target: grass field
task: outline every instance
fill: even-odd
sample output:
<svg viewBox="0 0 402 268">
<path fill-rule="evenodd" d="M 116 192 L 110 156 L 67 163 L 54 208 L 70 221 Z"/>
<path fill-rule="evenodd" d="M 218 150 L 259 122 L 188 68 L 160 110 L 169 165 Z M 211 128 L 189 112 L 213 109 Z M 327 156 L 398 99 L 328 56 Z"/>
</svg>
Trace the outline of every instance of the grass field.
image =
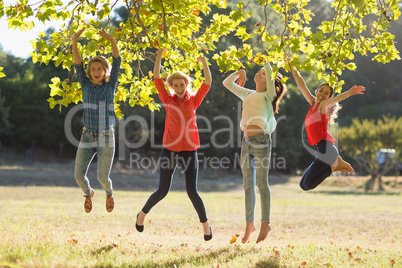
<svg viewBox="0 0 402 268">
<path fill-rule="evenodd" d="M 100 189 L 91 168 L 90 178 L 95 188 L 93 212 L 86 214 L 83 208 L 84 199 L 72 176 L 72 164 L 30 166 L 5 164 L 0 167 L 0 267 L 402 267 L 402 200 L 400 187 L 389 188 L 387 193 L 365 193 L 358 187 L 368 178 L 356 177 L 332 177 L 317 189 L 310 192 L 300 191 L 297 177 L 274 176 L 270 177 L 272 196 L 272 230 L 265 242 L 254 244 L 258 235 L 260 212 L 258 202 L 256 209 L 256 232 L 252 234 L 250 243 L 244 244 L 240 242 L 244 226 L 244 201 L 240 173 L 223 173 L 200 171 L 199 191 L 204 201 L 213 231 L 213 240 L 204 242 L 201 225 L 183 188 L 183 177 L 179 173 L 175 178 L 172 189 L 168 196 L 151 211 L 146 220 L 144 233 L 138 233 L 135 229 L 135 217 L 157 184 L 157 174 L 122 169 L 114 170 L 112 176 L 115 186 L 115 211 L 107 213 L 105 207 L 105 193 Z M 236 242 L 230 243 L 236 235 L 240 235 Z M 389 178 L 390 186 L 396 178 Z"/>
</svg>

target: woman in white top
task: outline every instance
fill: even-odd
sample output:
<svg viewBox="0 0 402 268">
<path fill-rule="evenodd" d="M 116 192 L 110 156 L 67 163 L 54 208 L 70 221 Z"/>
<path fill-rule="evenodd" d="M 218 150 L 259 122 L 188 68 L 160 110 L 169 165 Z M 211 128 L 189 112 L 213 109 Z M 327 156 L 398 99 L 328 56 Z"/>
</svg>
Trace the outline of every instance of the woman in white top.
<svg viewBox="0 0 402 268">
<path fill-rule="evenodd" d="M 277 77 L 273 81 L 272 76 L 272 69 L 269 63 L 265 62 L 264 67 L 260 69 L 254 77 L 254 81 L 256 85 L 256 90 L 251 90 L 243 87 L 246 81 L 246 75 L 245 70 L 240 70 L 230 75 L 223 81 L 223 85 L 240 98 L 243 102 L 242 116 L 240 126 L 243 133 L 243 138 L 241 152 L 241 165 L 245 194 L 245 202 L 246 230 L 241 242 L 245 243 L 249 240 L 250 234 L 256 230 L 254 223 L 254 211 L 256 200 L 255 184 L 258 186 L 261 200 L 261 227 L 259 235 L 256 242 L 258 243 L 265 240 L 270 230 L 270 208 L 271 198 L 270 189 L 268 183 L 268 176 L 271 148 L 271 133 L 276 129 L 276 121 L 273 115 L 278 112 L 278 108 L 279 102 L 287 90 L 286 86 L 281 83 L 282 75 L 278 73 Z"/>
</svg>

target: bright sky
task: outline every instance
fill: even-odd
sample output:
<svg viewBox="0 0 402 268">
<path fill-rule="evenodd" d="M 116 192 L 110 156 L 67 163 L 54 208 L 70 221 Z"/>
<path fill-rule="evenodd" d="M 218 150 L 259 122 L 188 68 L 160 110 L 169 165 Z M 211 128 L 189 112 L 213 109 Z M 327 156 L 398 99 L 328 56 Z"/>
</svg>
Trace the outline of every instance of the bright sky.
<svg viewBox="0 0 402 268">
<path fill-rule="evenodd" d="M 0 44 L 3 50 L 4 51 L 18 57 L 24 58 L 28 58 L 30 53 L 32 50 L 32 46 L 29 40 L 33 40 L 37 38 L 40 31 L 45 31 L 52 26 L 57 31 L 59 27 L 64 23 L 59 21 L 52 24 L 48 23 L 45 25 L 37 20 L 34 20 L 35 26 L 32 30 L 28 31 L 21 31 L 18 29 L 8 29 L 8 23 L 6 20 L 6 14 L 0 20 L 0 34 L 1 32 Z M 15 4 L 17 1 L 3 0 L 5 8 L 11 4 Z"/>
<path fill-rule="evenodd" d="M 47 22 L 46 26 L 41 22 L 37 20 L 33 20 L 35 24 L 35 26 L 32 30 L 28 31 L 21 31 L 18 29 L 8 29 L 8 23 L 6 20 L 6 14 L 0 20 L 0 30 L 1 36 L 0 41 L 0 45 L 5 52 L 21 58 L 26 58 L 30 57 L 30 53 L 32 50 L 32 46 L 29 40 L 34 40 L 38 37 L 40 30 L 45 32 L 48 28 L 53 27 L 57 32 L 61 25 L 65 23 L 61 21 L 55 21 L 52 23 Z M 16 1 L 14 0 L 4 0 L 4 6 L 15 5 Z M 37 3 L 37 0 L 29 0 L 29 3 Z M 115 8 L 119 6 L 118 3 Z"/>
<path fill-rule="evenodd" d="M 28 58 L 30 53 L 32 50 L 32 46 L 29 40 L 33 40 L 37 38 L 40 31 L 45 31 L 52 26 L 57 30 L 62 23 L 57 21 L 57 24 L 51 25 L 49 24 L 45 26 L 43 23 L 35 23 L 35 28 L 29 31 L 23 32 L 18 29 L 16 30 L 12 29 L 8 29 L 8 23 L 4 17 L 0 19 L 0 32 L 2 37 L 0 40 L 0 44 L 3 50 L 4 51 L 13 55 L 17 57 L 24 58 Z"/>
</svg>

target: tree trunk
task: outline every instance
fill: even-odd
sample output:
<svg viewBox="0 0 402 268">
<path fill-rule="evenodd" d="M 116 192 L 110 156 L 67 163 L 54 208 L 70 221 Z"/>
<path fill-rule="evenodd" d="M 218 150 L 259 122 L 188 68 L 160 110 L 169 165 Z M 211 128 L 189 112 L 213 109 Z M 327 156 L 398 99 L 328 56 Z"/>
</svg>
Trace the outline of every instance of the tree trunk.
<svg viewBox="0 0 402 268">
<path fill-rule="evenodd" d="M 372 172 L 371 177 L 365 184 L 365 190 L 366 192 L 371 191 L 373 191 L 375 182 L 376 181 L 377 175 L 376 173 L 373 173 Z"/>
<path fill-rule="evenodd" d="M 383 186 L 382 176 L 380 176 L 382 175 L 378 176 L 378 191 L 384 191 L 385 190 Z"/>
</svg>

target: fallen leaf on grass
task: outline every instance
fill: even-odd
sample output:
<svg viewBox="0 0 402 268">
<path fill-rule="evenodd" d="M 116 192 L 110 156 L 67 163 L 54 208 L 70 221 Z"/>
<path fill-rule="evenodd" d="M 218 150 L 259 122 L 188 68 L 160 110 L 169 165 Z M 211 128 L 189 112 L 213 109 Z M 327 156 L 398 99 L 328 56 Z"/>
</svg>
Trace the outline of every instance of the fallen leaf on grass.
<svg viewBox="0 0 402 268">
<path fill-rule="evenodd" d="M 230 241 L 230 244 L 236 243 L 237 239 L 237 237 L 233 236 L 232 237 Z"/>
<path fill-rule="evenodd" d="M 302 262 L 302 264 L 300 265 L 305 266 L 308 264 L 305 262 L 306 261 Z"/>
<path fill-rule="evenodd" d="M 79 241 L 75 239 L 71 239 L 67 241 L 72 244 L 75 244 Z"/>
<path fill-rule="evenodd" d="M 396 262 L 395 261 L 393 258 L 391 261 L 391 265 L 394 266 Z"/>
</svg>

